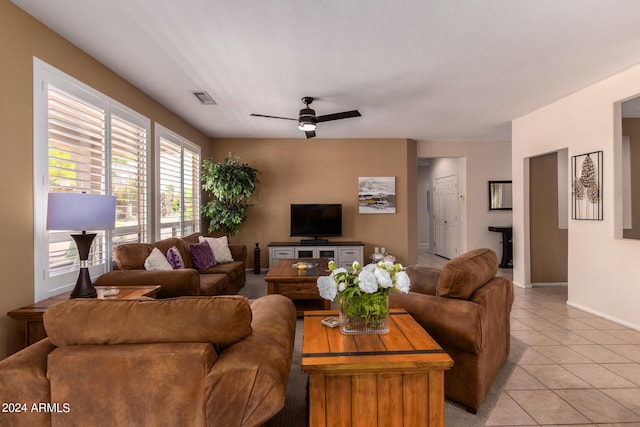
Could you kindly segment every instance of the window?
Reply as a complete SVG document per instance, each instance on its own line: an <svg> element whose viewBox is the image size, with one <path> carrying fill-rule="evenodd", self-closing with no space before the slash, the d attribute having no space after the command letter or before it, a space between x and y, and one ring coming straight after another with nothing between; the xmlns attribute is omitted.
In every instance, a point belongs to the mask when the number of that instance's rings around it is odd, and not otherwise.
<svg viewBox="0 0 640 427"><path fill-rule="evenodd" d="M39 60L34 58L34 238L35 298L39 300L71 289L78 275L79 261L76 248L70 234L83 230L46 231L46 201L48 192L84 192L92 194L110 194L116 196L116 229L111 231L95 230L98 234L93 244L89 259L90 274L94 277L109 269L112 246L123 242L148 241L148 140L150 121L89 87Z"/></svg>
<svg viewBox="0 0 640 427"><path fill-rule="evenodd" d="M157 240L172 237L183 237L200 230L200 147L173 133L160 125L156 125L156 156L157 174L156 185L158 190L156 203L157 215L159 225L156 234Z"/></svg>
<svg viewBox="0 0 640 427"><path fill-rule="evenodd" d="M148 221L149 213L147 192L148 186L148 121L146 127L141 127L136 118L117 108L111 117L111 160L110 164L111 174L111 195L116 196L116 228L112 233L112 244L115 246L122 243L145 242L149 239Z"/></svg>

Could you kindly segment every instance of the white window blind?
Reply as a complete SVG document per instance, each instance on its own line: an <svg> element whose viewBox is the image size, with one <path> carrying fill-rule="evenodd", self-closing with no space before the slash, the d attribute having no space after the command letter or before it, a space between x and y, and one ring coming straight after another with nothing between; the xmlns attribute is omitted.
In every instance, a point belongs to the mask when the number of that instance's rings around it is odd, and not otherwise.
<svg viewBox="0 0 640 427"><path fill-rule="evenodd" d="M104 109L98 106L92 105L49 84L47 91L48 103L48 192L85 192L91 194L105 194L105 178ZM50 231L49 236L49 277L60 276L63 283L77 276L79 261L76 247L68 231ZM99 231L88 261L89 267L105 263L104 231Z"/></svg>
<svg viewBox="0 0 640 427"><path fill-rule="evenodd" d="M116 229L112 231L90 230L98 234L93 243L88 262L92 279L110 269L112 246L121 242L148 241L148 151L149 120L41 61L34 59L34 267L35 298L39 300L71 289L78 276L79 263L76 246L70 235L83 230L46 231L47 192L85 192L91 194L110 194L116 196Z"/></svg>
<svg viewBox="0 0 640 427"><path fill-rule="evenodd" d="M199 178L200 162L200 147L169 131L162 126L156 125L158 185L157 209L160 226L156 238L163 239L171 237L183 237L200 230L200 182Z"/></svg>
<svg viewBox="0 0 640 427"><path fill-rule="evenodd" d="M125 112L115 111L111 116L111 195L116 196L116 228L112 233L112 244L115 246L122 243L143 242L148 241L148 201L147 192L148 182L147 178L148 154L148 133L145 127L122 118Z"/></svg>
<svg viewBox="0 0 640 427"><path fill-rule="evenodd" d="M183 224L182 228L184 236L200 231L200 182L199 178L200 174L200 151L195 152L187 146L183 148Z"/></svg>

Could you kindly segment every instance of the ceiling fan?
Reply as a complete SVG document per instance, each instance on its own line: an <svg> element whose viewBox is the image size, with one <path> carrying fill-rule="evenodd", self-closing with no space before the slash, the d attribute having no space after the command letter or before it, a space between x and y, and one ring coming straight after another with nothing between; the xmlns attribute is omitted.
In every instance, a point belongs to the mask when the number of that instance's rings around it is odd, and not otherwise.
<svg viewBox="0 0 640 427"><path fill-rule="evenodd" d="M315 131L318 123L343 119L347 118L360 117L361 115L358 110L354 110L318 116L316 116L315 110L308 106L314 101L314 97L303 97L302 101L306 106L300 110L298 119L258 114L251 114L251 116L291 120L297 120L299 129L305 132L306 138L312 138L316 136Z"/></svg>

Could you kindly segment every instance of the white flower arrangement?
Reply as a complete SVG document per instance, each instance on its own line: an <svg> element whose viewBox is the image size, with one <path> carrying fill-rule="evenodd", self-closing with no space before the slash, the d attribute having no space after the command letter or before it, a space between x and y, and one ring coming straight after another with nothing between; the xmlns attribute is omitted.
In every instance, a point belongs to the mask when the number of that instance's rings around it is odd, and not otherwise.
<svg viewBox="0 0 640 427"><path fill-rule="evenodd" d="M329 261L329 268L331 272L328 276L320 276L317 281L319 294L323 298L340 304L342 314L353 319L361 319L369 325L374 325L387 315L389 310L387 297L390 291L409 292L411 281L401 264L395 264L389 261L381 261L375 264L369 264L363 267L356 261L348 268L337 268L335 261Z"/></svg>
<svg viewBox="0 0 640 427"><path fill-rule="evenodd" d="M384 261L373 264L369 264L362 268L356 260L349 269L343 268L337 268L335 261L329 261L329 268L331 272L328 276L322 276L317 279L317 284L320 296L325 299L338 303L352 300L356 297L362 297L368 295L374 295L386 297L391 290L407 293L410 288L410 280L401 264Z"/></svg>

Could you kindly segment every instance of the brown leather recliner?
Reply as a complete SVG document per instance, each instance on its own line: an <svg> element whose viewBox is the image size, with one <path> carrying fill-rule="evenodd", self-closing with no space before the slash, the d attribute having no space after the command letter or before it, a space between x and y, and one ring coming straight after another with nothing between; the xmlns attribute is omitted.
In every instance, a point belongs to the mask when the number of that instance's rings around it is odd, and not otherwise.
<svg viewBox="0 0 640 427"><path fill-rule="evenodd" d="M291 363L296 323L295 307L289 298L279 295L268 295L252 301L240 296L188 297L160 300L124 300L74 299L55 304L43 315L48 337L0 361L0 401L25 404L0 417L1 426L211 426L261 426L283 408Z"/></svg>
<svg viewBox="0 0 640 427"><path fill-rule="evenodd" d="M453 368L445 372L445 396L449 399L460 403L473 413L477 411L509 354L510 344L510 313L514 298L512 281L503 277L496 277L498 262L496 255L491 249L482 248L470 251L448 261L441 270L417 265L406 268L411 281L411 288L409 294L390 292L390 306L405 308L454 360Z"/></svg>

